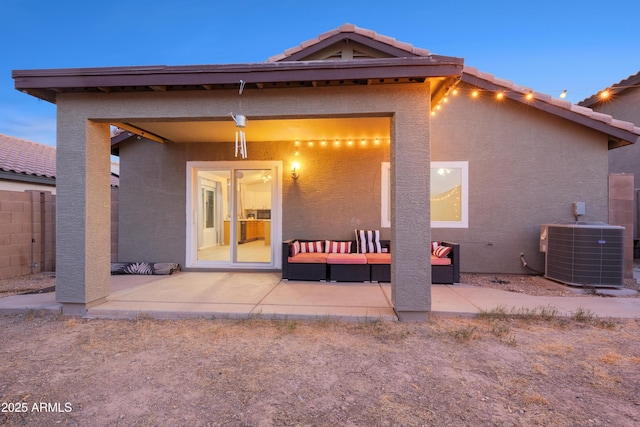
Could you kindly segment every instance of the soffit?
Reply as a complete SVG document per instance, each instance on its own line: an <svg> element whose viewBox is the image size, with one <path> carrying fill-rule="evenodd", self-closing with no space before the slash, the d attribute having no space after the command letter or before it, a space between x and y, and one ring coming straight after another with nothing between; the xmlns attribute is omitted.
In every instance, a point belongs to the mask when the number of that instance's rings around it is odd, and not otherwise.
<svg viewBox="0 0 640 427"><path fill-rule="evenodd" d="M285 141L315 142L340 140L344 141L348 140L359 141L363 140L372 141L377 139L384 140L389 138L391 119L387 117L362 117L358 118L329 118L264 120L248 118L244 131L248 142ZM234 120L230 117L225 121L192 121L170 122L130 121L126 124L171 142L178 143L224 142L234 142L236 129Z"/></svg>

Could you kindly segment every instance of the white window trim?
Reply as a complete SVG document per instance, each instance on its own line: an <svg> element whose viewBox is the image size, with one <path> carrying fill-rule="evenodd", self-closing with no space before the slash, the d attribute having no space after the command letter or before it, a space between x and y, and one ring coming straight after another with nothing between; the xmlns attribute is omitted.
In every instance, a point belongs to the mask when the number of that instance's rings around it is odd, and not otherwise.
<svg viewBox="0 0 640 427"><path fill-rule="evenodd" d="M469 180L468 161L451 161L449 162L431 162L430 169L439 168L461 169L461 181L462 186L461 193L462 205L460 221L431 221L431 228L469 228L469 209L468 202ZM391 228L390 208L390 162L382 162L381 171L381 228Z"/></svg>
<svg viewBox="0 0 640 427"><path fill-rule="evenodd" d="M431 228L469 228L468 209L468 187L469 183L468 178L468 161L450 161L448 162L431 162L431 169L438 169L442 168L457 169L461 169L461 200L462 204L461 209L461 221L431 221Z"/></svg>
<svg viewBox="0 0 640 427"><path fill-rule="evenodd" d="M381 228L391 228L390 207L390 162L382 162L381 171Z"/></svg>

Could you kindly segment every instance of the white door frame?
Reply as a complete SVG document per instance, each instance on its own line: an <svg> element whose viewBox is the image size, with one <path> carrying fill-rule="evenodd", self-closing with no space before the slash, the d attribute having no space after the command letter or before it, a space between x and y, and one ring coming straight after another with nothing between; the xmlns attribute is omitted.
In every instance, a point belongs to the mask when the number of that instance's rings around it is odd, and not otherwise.
<svg viewBox="0 0 640 427"><path fill-rule="evenodd" d="M267 270L280 269L282 265L282 161L189 161L186 165L186 247L185 268L199 268L228 270L233 269L244 270L248 269L253 270L263 269ZM249 169L272 169L271 220L271 263L261 263L233 262L235 253L231 255L231 261L218 261L198 260L197 246L198 242L198 207L199 187L197 171L209 169L214 170L228 169L232 172L236 170ZM233 216L237 217L236 211L236 191L231 191L230 195L231 199L230 207ZM230 226L231 242L237 241L236 227ZM231 188L235 188L235 173L231 173Z"/></svg>

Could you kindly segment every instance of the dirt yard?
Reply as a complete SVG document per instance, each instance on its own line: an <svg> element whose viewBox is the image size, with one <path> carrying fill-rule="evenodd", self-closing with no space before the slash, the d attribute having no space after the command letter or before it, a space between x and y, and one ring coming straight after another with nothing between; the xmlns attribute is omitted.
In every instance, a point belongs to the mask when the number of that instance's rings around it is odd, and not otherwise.
<svg viewBox="0 0 640 427"><path fill-rule="evenodd" d="M426 324L383 322L359 323L249 320L239 321L198 320L164 321L141 319L134 321L96 320L30 315L0 317L0 426L78 425L113 426L423 426L631 426L640 424L640 322L598 319L585 312L573 319L558 319L549 311L511 314L496 311L477 319L436 319Z"/></svg>
<svg viewBox="0 0 640 427"><path fill-rule="evenodd" d="M475 319L432 319L431 323L415 324L389 322L343 323L327 319L314 322L292 321L269 321L257 318L241 321L201 320L159 321L142 318L134 321L81 319L31 313L0 318L0 426L86 425L105 426L464 426L628 426L640 424L640 321L599 319L589 312L576 313L573 319L558 318L550 308L507 314L498 308ZM501 276L472 278L492 286L512 287L516 293L537 285ZM5 295L29 288L47 289L52 278L43 278L34 285L4 284Z"/></svg>

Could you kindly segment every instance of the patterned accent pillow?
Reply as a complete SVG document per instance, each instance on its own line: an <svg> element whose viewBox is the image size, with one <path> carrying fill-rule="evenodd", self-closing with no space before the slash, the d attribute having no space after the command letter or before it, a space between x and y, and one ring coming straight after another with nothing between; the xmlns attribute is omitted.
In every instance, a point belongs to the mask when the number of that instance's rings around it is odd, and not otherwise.
<svg viewBox="0 0 640 427"><path fill-rule="evenodd" d="M441 242L432 241L431 244L431 253L434 254L435 250L440 246Z"/></svg>
<svg viewBox="0 0 640 427"><path fill-rule="evenodd" d="M380 230L355 230L357 249L357 253L381 253L382 251L380 240Z"/></svg>
<svg viewBox="0 0 640 427"><path fill-rule="evenodd" d="M347 253L345 254L351 253L351 241L344 242L332 241L326 240L326 248L325 252L328 253Z"/></svg>
<svg viewBox="0 0 640 427"><path fill-rule="evenodd" d="M299 242L300 244L300 252L303 253L319 253L324 252L324 242L322 241L315 241L313 242Z"/></svg>
<svg viewBox="0 0 640 427"><path fill-rule="evenodd" d="M436 257L441 258L445 258L451 252L452 248L448 246L438 246L434 251L433 253Z"/></svg>
<svg viewBox="0 0 640 427"><path fill-rule="evenodd" d="M290 257L293 257L300 253L301 248L300 247L300 242L296 240L290 246Z"/></svg>

